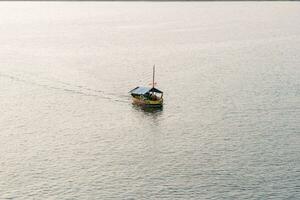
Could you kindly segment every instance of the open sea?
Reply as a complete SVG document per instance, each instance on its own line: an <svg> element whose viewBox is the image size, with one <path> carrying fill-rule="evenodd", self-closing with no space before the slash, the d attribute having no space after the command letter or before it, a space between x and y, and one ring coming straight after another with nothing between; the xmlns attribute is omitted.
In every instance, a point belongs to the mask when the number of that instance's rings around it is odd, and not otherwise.
<svg viewBox="0 0 300 200"><path fill-rule="evenodd" d="M107 199L146 200L251 199L300 199L300 2L0 2L0 199L20 200L41 199ZM145 110L132 105L128 91L137 86L148 86L152 79L152 67L156 65L156 87L164 91L164 107L160 110Z"/></svg>

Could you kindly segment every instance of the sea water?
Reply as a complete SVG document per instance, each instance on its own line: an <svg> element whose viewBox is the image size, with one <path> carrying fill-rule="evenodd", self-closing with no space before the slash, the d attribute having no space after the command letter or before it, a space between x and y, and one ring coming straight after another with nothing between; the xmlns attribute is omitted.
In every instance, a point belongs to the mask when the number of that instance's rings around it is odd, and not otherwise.
<svg viewBox="0 0 300 200"><path fill-rule="evenodd" d="M300 193L300 4L296 2L0 2L0 199L218 199L300 199ZM144 110L132 105L128 91L137 86L149 86L152 80L152 67L156 64L156 77L157 87L164 92L164 107L160 110Z"/></svg>

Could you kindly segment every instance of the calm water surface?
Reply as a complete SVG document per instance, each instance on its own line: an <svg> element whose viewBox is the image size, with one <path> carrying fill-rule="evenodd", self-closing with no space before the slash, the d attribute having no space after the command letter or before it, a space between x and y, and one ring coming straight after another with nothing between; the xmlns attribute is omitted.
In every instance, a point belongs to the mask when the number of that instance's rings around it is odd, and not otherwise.
<svg viewBox="0 0 300 200"><path fill-rule="evenodd" d="M84 2L0 2L0 195L0 199L219 199L300 199L300 4L296 2L222 2L154 3L114 2L110 3ZM165 109L156 111L142 110L132 105L127 91L138 85L148 85L151 81L153 63L157 66L157 86L165 92Z"/></svg>

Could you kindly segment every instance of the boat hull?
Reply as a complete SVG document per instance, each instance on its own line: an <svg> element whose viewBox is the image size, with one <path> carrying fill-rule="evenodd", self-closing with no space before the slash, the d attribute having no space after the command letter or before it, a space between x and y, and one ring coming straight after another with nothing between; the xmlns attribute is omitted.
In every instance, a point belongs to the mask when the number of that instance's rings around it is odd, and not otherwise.
<svg viewBox="0 0 300 200"><path fill-rule="evenodd" d="M162 107L163 105L163 99L153 100L142 99L137 97L133 97L133 104L147 107Z"/></svg>

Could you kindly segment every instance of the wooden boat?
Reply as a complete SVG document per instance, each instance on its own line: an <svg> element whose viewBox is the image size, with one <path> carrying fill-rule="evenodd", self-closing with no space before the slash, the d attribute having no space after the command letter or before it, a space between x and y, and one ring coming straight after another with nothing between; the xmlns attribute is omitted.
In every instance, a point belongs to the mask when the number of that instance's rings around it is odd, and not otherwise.
<svg viewBox="0 0 300 200"><path fill-rule="evenodd" d="M134 104L147 107L162 107L163 105L163 92L158 89L154 87L155 83L154 81L155 77L155 66L153 66L153 75L152 88L150 87L141 87L139 86L133 89L129 92L131 95L133 99L133 104Z"/></svg>

